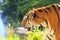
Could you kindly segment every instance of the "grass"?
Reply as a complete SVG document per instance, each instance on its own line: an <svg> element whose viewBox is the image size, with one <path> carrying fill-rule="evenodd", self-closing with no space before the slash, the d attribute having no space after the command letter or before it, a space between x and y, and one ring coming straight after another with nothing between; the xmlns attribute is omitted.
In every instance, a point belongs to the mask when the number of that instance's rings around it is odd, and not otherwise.
<svg viewBox="0 0 60 40"><path fill-rule="evenodd" d="M27 37L26 40L42 40L43 37L45 33L45 31L40 31L39 29L35 29L32 33L31 31L27 33Z"/></svg>
<svg viewBox="0 0 60 40"><path fill-rule="evenodd" d="M32 30L30 31L26 34L22 34L22 36L18 34L17 35L13 27L9 24L8 23L7 30L7 38L0 38L0 40L42 40L43 37L45 33L45 31L41 31L38 29L34 29L32 33Z"/></svg>
<svg viewBox="0 0 60 40"><path fill-rule="evenodd" d="M1 37L0 36L0 40L7 40L7 38Z"/></svg>
<svg viewBox="0 0 60 40"><path fill-rule="evenodd" d="M8 23L7 30L7 39L10 40L20 40L20 36L17 35L17 33L16 35L14 30L13 27L9 24Z"/></svg>

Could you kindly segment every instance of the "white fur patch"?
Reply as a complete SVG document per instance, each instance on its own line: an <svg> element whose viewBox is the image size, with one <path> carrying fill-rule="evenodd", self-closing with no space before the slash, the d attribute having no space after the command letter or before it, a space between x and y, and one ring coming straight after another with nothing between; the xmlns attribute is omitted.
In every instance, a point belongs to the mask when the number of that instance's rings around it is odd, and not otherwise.
<svg viewBox="0 0 60 40"><path fill-rule="evenodd" d="M24 21L27 17L26 15L24 18Z"/></svg>
<svg viewBox="0 0 60 40"><path fill-rule="evenodd" d="M59 3L58 6L60 7Z"/></svg>

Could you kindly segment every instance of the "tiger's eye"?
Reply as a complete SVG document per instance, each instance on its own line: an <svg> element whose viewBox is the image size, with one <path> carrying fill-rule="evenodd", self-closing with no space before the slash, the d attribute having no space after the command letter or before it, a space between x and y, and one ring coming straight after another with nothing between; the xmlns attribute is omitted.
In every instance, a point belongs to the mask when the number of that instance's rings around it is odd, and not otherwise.
<svg viewBox="0 0 60 40"><path fill-rule="evenodd" d="M33 16L35 18L38 16L34 13Z"/></svg>

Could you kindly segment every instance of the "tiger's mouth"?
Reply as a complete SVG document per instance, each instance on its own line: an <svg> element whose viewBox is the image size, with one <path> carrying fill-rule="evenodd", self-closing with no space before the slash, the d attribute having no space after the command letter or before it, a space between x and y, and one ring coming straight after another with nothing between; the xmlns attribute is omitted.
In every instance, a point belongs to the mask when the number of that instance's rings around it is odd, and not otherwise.
<svg viewBox="0 0 60 40"><path fill-rule="evenodd" d="M46 23L47 22L41 23L39 26L37 25L38 26L32 25L32 27L23 27L29 31L32 30L34 30L34 26L35 27L42 31L43 30L45 30L43 29L48 27L48 25Z"/></svg>
<svg viewBox="0 0 60 40"><path fill-rule="evenodd" d="M29 31L31 30L31 27L23 27Z"/></svg>

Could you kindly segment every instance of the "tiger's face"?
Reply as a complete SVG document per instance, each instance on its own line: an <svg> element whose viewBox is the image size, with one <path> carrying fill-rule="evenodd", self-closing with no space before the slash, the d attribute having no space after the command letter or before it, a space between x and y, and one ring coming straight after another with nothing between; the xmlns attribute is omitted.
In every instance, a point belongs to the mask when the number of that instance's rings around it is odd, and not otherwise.
<svg viewBox="0 0 60 40"><path fill-rule="evenodd" d="M24 16L22 21L21 26L25 28L29 28L30 29L32 25L31 23L31 19L33 19L33 15L32 17L33 14L32 10L30 11Z"/></svg>
<svg viewBox="0 0 60 40"><path fill-rule="evenodd" d="M39 11L35 9L31 10L28 13L26 13L26 15L23 18L21 25L22 27L27 28L29 31L32 27L39 27L41 25L45 26L46 28L47 24L48 23L47 20L45 20L45 19L47 15L45 15L45 13L43 13L44 11L42 12L42 10L39 10ZM40 13L38 14L38 13ZM39 12L40 11L40 12Z"/></svg>

